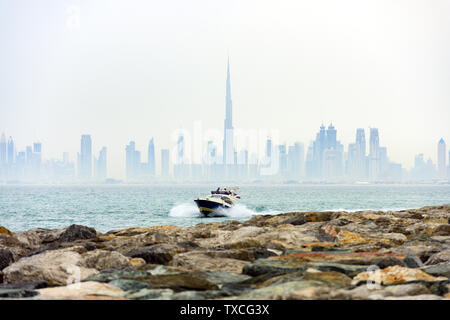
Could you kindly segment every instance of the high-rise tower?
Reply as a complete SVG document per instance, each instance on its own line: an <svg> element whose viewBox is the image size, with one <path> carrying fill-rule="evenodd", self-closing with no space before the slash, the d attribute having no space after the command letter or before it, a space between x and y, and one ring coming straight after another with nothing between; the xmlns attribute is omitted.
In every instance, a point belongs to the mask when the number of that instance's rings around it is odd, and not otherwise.
<svg viewBox="0 0 450 320"><path fill-rule="evenodd" d="M378 129L376 128L371 128L370 131L370 135L369 158L369 177L371 180L375 180L379 178L378 177L380 170L379 137Z"/></svg>
<svg viewBox="0 0 450 320"><path fill-rule="evenodd" d="M438 177L441 179L445 179L446 177L446 146L445 141L441 138L438 143L438 162L437 160L438 166Z"/></svg>
<svg viewBox="0 0 450 320"><path fill-rule="evenodd" d="M234 164L234 158L233 135L232 112L231 88L230 69L229 58L227 64L227 68L226 91L226 112L224 124L224 129L223 152L223 161L225 165Z"/></svg>
<svg viewBox="0 0 450 320"><path fill-rule="evenodd" d="M155 153L154 140L153 138L149 141L148 148L148 168L149 174L151 177L155 176Z"/></svg>
<svg viewBox="0 0 450 320"><path fill-rule="evenodd" d="M79 159L79 164L78 171L80 179L84 180L88 180L91 179L92 175L92 145L91 136L89 135L82 135L81 140Z"/></svg>

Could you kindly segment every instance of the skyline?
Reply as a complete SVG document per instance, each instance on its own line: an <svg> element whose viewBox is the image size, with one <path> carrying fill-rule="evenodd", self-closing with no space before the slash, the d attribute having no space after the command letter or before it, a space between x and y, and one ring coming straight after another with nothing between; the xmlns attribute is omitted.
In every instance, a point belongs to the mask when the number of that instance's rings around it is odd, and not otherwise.
<svg viewBox="0 0 450 320"><path fill-rule="evenodd" d="M195 121L202 121L205 129L214 128L223 132L224 66L228 53L232 64L234 129L276 128L280 131L280 143L291 144L298 140L307 145L312 140L319 125L332 123L339 128L340 140L346 146L354 141L355 128L377 127L384 145L388 147L391 159L411 169L417 152L437 162L435 143L441 138L449 142L450 97L447 76L450 71L448 36L450 24L446 14L450 8L447 1L400 1L395 3L384 1L361 3L357 1L321 2L284 1L277 8L268 2L239 2L201 1L164 3L148 1L135 1L136 6L126 6L115 0L93 2L75 1L57 2L45 0L38 5L30 1L0 3L0 22L8 32L0 33L3 49L0 53L0 66L4 71L0 76L0 131L14 137L16 144L23 149L33 140L42 141L46 158L60 158L63 150L69 152L71 161L76 162L80 135L92 134L94 151L107 146L110 171L114 177L124 177L123 146L134 140L138 150L145 150L149 139L154 136L156 150L176 144L171 138L172 132L181 127L191 130ZM70 24L74 13L79 12L79 24Z"/></svg>
<svg viewBox="0 0 450 320"><path fill-rule="evenodd" d="M220 138L218 133L211 130L204 132L200 122L194 123L193 135L189 130L179 129L172 132L172 139L177 142L168 149L166 145L161 148L160 177L182 180L191 179L199 181L203 179L236 180L256 180L267 175L280 179L322 181L385 181L404 181L403 175L422 176L429 180L433 176L438 179L447 179L450 174L450 163L447 167L445 139L441 138L438 143L437 161L433 165L429 156L426 165L422 153L414 155L414 167L407 169L400 163L395 163L389 157L386 146L381 146L378 128L370 128L367 141L364 128L357 128L354 143L348 143L347 149L337 138L337 131L331 121L327 129L323 121L315 140L311 140L305 145L302 141L296 140L290 145L279 141L280 130L246 131L239 128L234 132L231 87L230 60L228 56L226 67L225 98L225 118L223 128L222 149L218 148ZM80 150L77 154L76 167L70 163L69 153L64 151L60 166L77 175L79 181L103 181L107 179L123 179L127 181L150 181L156 179L157 160L154 137L149 139L146 160L136 146L136 142L132 139L125 147L125 171L124 178L107 174L107 147L102 145L97 158L94 154L91 134L81 134ZM15 163L23 167L24 173L17 173L27 180L27 170L31 180L39 176L42 159L42 142L33 142L33 148L27 145L25 151L19 151L10 135L7 144L5 134L1 133L0 165ZM36 157L40 167L35 173L29 165L36 167ZM425 173L418 174L414 172L428 166ZM267 134L267 139L261 142L262 132ZM63 177L70 180L65 170ZM243 167L237 168L244 163L246 167L245 172Z"/></svg>

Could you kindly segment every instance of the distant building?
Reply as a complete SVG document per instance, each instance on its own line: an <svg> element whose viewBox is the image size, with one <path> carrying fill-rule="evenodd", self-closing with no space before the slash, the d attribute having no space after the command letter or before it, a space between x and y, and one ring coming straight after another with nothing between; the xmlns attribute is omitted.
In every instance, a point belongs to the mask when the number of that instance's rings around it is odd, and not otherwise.
<svg viewBox="0 0 450 320"><path fill-rule="evenodd" d="M148 148L148 158L147 163L148 169L148 173L150 177L154 177L155 175L155 167L156 169L155 160L155 151L154 140L153 138L149 141Z"/></svg>
<svg viewBox="0 0 450 320"><path fill-rule="evenodd" d="M95 165L95 176L97 180L105 180L107 177L107 149L108 148L104 147L100 150L99 155L97 160L96 158Z"/></svg>
<svg viewBox="0 0 450 320"><path fill-rule="evenodd" d="M328 180L332 181L342 178L344 169L343 156L343 146L337 139L337 131L331 123L327 128L322 124L314 142L313 141L312 150L308 150L307 159L307 177L316 180L326 181Z"/></svg>
<svg viewBox="0 0 450 320"><path fill-rule="evenodd" d="M446 146L445 142L442 137L438 142L437 159L437 164L438 178L441 179L446 179Z"/></svg>
<svg viewBox="0 0 450 320"><path fill-rule="evenodd" d="M376 180L379 178L380 170L380 165L379 142L379 138L378 129L376 128L371 128L370 131L369 157L369 179L372 181Z"/></svg>
<svg viewBox="0 0 450 320"><path fill-rule="evenodd" d="M81 140L81 145L80 152L78 158L78 175L81 180L89 181L92 177L92 143L90 135L82 135Z"/></svg>
<svg viewBox="0 0 450 320"><path fill-rule="evenodd" d="M15 151L14 142L11 136L10 136L8 140L7 149L7 154L8 164L11 165L14 163L15 155Z"/></svg>

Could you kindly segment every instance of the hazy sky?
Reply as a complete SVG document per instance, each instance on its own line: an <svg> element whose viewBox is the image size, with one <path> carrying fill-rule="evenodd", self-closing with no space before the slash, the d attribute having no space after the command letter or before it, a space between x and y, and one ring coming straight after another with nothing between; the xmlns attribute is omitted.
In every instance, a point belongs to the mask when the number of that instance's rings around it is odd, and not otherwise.
<svg viewBox="0 0 450 320"><path fill-rule="evenodd" d="M315 136L322 121L327 125L331 120L338 131L338 138L345 146L354 141L356 128L365 127L368 140L368 127L379 127L381 145L386 146L391 160L411 168L415 154L422 153L436 161L437 143L442 136L450 145L450 0L299 1L256 1L166 0L162 1L114 0L0 0L0 131L14 138L20 151L37 139L43 143L44 158L62 158L62 151L68 151L74 161L79 150L81 134L91 133L95 155L103 145L108 148L109 176L123 178L125 169L125 145L132 139L145 155L149 139L154 136L158 161L161 147L173 147L172 133L179 127L192 131L194 121L201 121L204 129L215 128L222 133L225 110L226 55L230 56L234 127L247 129L274 128L280 131L280 142L292 143L297 140L307 145Z"/></svg>

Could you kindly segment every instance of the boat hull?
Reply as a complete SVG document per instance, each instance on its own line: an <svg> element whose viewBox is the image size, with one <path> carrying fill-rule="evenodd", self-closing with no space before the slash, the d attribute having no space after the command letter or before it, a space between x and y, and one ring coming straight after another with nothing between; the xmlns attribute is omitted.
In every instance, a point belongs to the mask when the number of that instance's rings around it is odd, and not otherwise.
<svg viewBox="0 0 450 320"><path fill-rule="evenodd" d="M195 200L194 200L198 207L200 212L206 217L222 217L226 215L223 212L224 209L228 209L231 208L231 205L205 199L197 199Z"/></svg>

